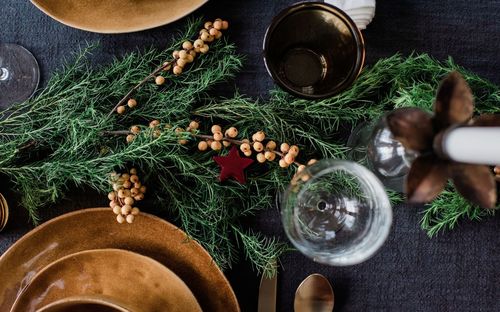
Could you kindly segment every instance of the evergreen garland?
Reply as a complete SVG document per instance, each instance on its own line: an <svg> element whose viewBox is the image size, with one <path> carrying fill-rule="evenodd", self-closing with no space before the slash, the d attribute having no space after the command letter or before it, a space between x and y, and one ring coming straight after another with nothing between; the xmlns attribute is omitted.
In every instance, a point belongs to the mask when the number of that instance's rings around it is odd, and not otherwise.
<svg viewBox="0 0 500 312"><path fill-rule="evenodd" d="M135 96L140 106L124 115L108 114L119 99L163 61L185 40L195 37L202 21L189 21L186 31L175 39L170 47L162 51L150 49L142 53L132 53L103 67L94 68L89 63L90 47L80 52L74 63L53 76L45 89L34 98L1 113L0 128L0 173L7 176L16 190L22 194L22 206L28 210L33 220L38 221L38 209L56 201L72 186L87 185L104 194L110 190L108 173L133 165L146 174L145 184L155 185L155 202L175 214L182 229L203 245L222 268L228 268L237 258L239 246L257 271L272 275L276 267L267 265L288 249L287 245L243 227L240 220L274 206L276 194L287 186L293 173L272 163L250 167L246 186L230 181L222 183L217 182L218 166L211 160L215 152L201 153L197 152L193 138L186 134L186 138L193 141L185 146L178 144L179 136L172 131L165 131L157 138L146 127L132 143L127 144L123 137L103 135L108 132L124 130L135 124L146 124L153 119L158 119L165 125L185 127L191 119L200 118L203 132L207 133L212 122L238 127L241 137L250 137L254 131L263 130L269 138L299 144L303 158L345 158L348 149L345 144L347 133L360 122L380 117L386 111L396 107L415 106L430 110L439 81L452 70L460 70L474 91L477 112L494 113L499 111L500 90L497 86L460 68L450 60L442 64L426 55L395 56L381 60L365 70L352 87L338 96L316 101L299 99L279 90L272 91L268 99L255 101L238 94L229 99L213 100L206 93L215 84L232 78L242 66L242 57L235 53L235 46L221 39L212 46L209 53L202 56L181 76L168 76L166 85L159 87L152 83L144 85ZM443 228L452 228L461 217L476 219L490 213L468 205L451 187L423 211L422 226L431 236ZM391 199L400 200L395 194L391 193Z"/></svg>

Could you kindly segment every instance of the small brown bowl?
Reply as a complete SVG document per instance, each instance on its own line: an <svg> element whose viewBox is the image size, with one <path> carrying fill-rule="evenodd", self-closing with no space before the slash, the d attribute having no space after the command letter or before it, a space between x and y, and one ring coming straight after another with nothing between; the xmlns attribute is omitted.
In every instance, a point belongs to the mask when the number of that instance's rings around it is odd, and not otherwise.
<svg viewBox="0 0 500 312"><path fill-rule="evenodd" d="M265 64L268 72L277 84L282 88L291 93L301 97L315 99L328 97L337 94L351 85L360 73L363 67L365 58L365 48L362 34L350 17L341 10L333 6L320 2L301 2L284 9L274 18L265 35L263 46Z"/></svg>
<svg viewBox="0 0 500 312"><path fill-rule="evenodd" d="M69 297L80 296L102 296L102 298L109 298L120 304L114 305L125 307L119 312L138 311L160 311L181 312L186 311L201 312L202 310L193 294L186 284L172 271L158 262L148 257L129 251L118 249L98 249L79 252L64 257L48 265L32 278L31 282L20 292L10 312L35 312L52 303ZM99 304L102 306L105 301L101 300Z"/></svg>
<svg viewBox="0 0 500 312"><path fill-rule="evenodd" d="M97 312L95 311L104 312L133 312L125 308L120 304L109 298L105 298L96 296L88 297L90 296L76 296L62 299L54 302L36 311L37 312Z"/></svg>

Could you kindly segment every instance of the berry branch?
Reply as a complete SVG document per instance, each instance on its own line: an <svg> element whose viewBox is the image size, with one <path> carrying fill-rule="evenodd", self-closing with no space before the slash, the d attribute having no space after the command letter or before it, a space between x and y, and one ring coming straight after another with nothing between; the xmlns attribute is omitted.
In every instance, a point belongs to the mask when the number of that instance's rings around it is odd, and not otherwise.
<svg viewBox="0 0 500 312"><path fill-rule="evenodd" d="M209 21L204 24L204 28L200 30L198 38L194 42L188 41L183 42L182 46L182 50L175 50L172 55L172 59L164 62L164 63L154 69L154 71L147 76L130 90L113 108L108 115L109 118L115 111L119 114L124 114L128 108L132 109L137 106L137 101L132 96L138 89L153 78L155 82L158 86L163 85L166 81L165 77L159 74L163 71L167 72L171 70L174 75L177 76L181 75L185 67L194 61L195 57L199 54L206 54L209 50L209 43L212 43L213 41L222 37L222 30L227 30L229 26L228 22L219 18L212 22Z"/></svg>

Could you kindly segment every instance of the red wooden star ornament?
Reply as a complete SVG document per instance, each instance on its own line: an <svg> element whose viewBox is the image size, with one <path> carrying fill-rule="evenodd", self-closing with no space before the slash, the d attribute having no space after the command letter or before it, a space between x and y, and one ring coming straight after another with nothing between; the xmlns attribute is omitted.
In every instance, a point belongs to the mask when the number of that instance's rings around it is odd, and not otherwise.
<svg viewBox="0 0 500 312"><path fill-rule="evenodd" d="M245 179L244 169L251 165L254 161L252 159L239 157L240 155L237 147L233 146L227 156L214 156L213 158L216 163L221 167L221 172L219 178L221 182L226 180L231 177L237 180L240 184L245 184L246 180Z"/></svg>

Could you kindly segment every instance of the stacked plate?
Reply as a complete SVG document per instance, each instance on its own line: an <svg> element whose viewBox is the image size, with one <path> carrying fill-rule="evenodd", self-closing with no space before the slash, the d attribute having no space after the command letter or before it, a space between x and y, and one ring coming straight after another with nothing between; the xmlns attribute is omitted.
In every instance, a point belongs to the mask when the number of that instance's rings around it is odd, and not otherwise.
<svg viewBox="0 0 500 312"><path fill-rule="evenodd" d="M365 29L367 25L371 22L375 15L376 0L325 0L326 3L333 5L337 7L347 13L351 17L358 27L360 29Z"/></svg>
<svg viewBox="0 0 500 312"><path fill-rule="evenodd" d="M8 205L5 199L1 193L0 194L0 233L6 225L9 217L9 210Z"/></svg>
<svg viewBox="0 0 500 312"><path fill-rule="evenodd" d="M23 312L101 311L120 312L202 311L239 311L237 300L227 280L208 254L198 243L189 239L184 232L167 222L151 215L141 214L133 224L117 224L108 208L97 208L77 211L54 219L38 227L16 242L0 259L0 311Z"/></svg>

